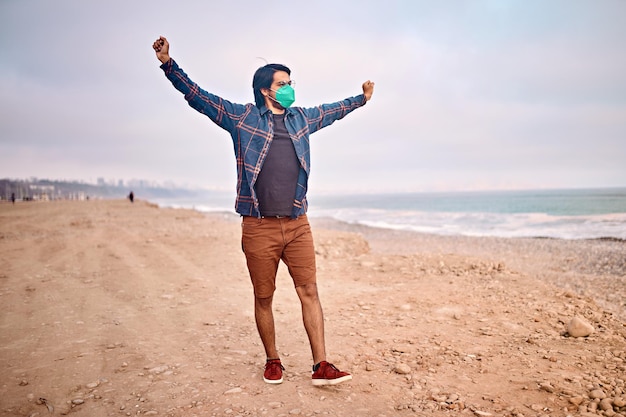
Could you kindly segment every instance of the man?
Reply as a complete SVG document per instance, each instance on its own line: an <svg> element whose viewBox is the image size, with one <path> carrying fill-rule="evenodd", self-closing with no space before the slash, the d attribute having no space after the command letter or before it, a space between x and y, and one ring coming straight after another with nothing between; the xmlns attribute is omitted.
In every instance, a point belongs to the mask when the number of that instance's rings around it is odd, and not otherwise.
<svg viewBox="0 0 626 417"><path fill-rule="evenodd" d="M280 259L286 264L301 303L304 324L312 350L313 364L312 384L316 386L333 385L353 378L350 374L339 370L326 360L323 313L317 290L315 256L312 235L306 214L307 204L306 196L310 165L309 135L343 117L352 111L366 104L373 94L374 82L366 81L362 86L363 94L337 102L312 108L290 107L296 99L288 67L278 64L269 64L257 70L253 78L254 104L236 104L203 90L193 83L169 55L169 43L163 36L152 44L165 75L184 96L189 105L229 132L233 141L237 167L237 189L236 210L242 217L242 245L254 291L256 324L267 358L263 377L265 382L272 384L282 383L284 370L276 346L272 305L277 270Z"/></svg>

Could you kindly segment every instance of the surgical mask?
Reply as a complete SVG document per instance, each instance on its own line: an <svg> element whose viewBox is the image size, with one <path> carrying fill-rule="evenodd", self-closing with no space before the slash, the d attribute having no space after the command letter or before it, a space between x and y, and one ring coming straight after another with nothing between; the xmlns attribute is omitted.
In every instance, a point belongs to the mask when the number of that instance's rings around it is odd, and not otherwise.
<svg viewBox="0 0 626 417"><path fill-rule="evenodd" d="M295 90L288 84L281 87L277 91L271 90L275 92L275 101L279 103L283 108L289 108L295 101Z"/></svg>

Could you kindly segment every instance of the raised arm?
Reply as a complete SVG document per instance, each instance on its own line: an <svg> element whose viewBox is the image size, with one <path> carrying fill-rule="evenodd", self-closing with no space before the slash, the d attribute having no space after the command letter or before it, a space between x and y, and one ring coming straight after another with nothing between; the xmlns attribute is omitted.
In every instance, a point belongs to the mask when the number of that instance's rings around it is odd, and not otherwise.
<svg viewBox="0 0 626 417"><path fill-rule="evenodd" d="M301 109L306 116L309 127L309 132L313 133L333 123L337 120L341 119L354 110L366 104L372 97L375 83L369 80L362 84L363 94L334 103L324 104L313 108Z"/></svg>
<svg viewBox="0 0 626 417"><path fill-rule="evenodd" d="M224 129L232 133L235 125L239 119L246 111L247 107L244 105L233 103L207 91L204 90L194 83L169 55L169 44L166 38L161 35L153 44L153 48L159 61L162 62L161 68L174 87L183 94L185 99L192 108L207 116L215 123Z"/></svg>

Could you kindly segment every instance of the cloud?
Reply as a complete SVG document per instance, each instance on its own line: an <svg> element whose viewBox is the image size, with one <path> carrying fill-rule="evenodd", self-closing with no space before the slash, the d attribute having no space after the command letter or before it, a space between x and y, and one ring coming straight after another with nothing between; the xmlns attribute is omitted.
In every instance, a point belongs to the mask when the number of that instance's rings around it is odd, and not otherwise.
<svg viewBox="0 0 626 417"><path fill-rule="evenodd" d="M187 3L113 1L100 4L62 0L54 2L30 1L0 3L0 47L4 51L0 69L0 153L13 156L0 167L0 176L85 177L141 177L229 189L234 187L234 160L230 136L190 108L164 77L149 45L161 34L172 42L172 55L200 86L235 102L252 102L251 77L265 59L290 65L296 82L296 105L310 106L359 94L361 83L369 78L377 83L374 98L366 107L313 136L313 183L318 190L379 190L605 186L624 185L626 148L626 55L622 52L626 31L621 19L626 9L625 2L607 0L595 6L583 1L525 2L478 1L450 6L444 3L413 1L317 2L315 8L298 3L243 1L234 16L231 2Z"/></svg>

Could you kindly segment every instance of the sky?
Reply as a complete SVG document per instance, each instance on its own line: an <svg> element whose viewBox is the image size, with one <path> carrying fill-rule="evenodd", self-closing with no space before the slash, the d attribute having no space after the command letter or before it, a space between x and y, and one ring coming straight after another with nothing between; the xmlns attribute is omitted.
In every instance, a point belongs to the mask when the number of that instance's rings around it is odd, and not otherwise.
<svg viewBox="0 0 626 417"><path fill-rule="evenodd" d="M310 107L360 94L363 81L375 81L373 100L341 120L311 136L311 189L318 193L401 192L610 187L626 185L626 0L501 0L271 1L162 1L0 0L0 178L40 178L94 182L100 177L110 181L142 179L175 185L232 191L236 185L236 170L231 135L191 108L163 75L151 45L162 34L170 43L170 56L204 89L236 103L253 102L251 83L255 69L271 61L290 66L296 90L296 106Z"/></svg>

